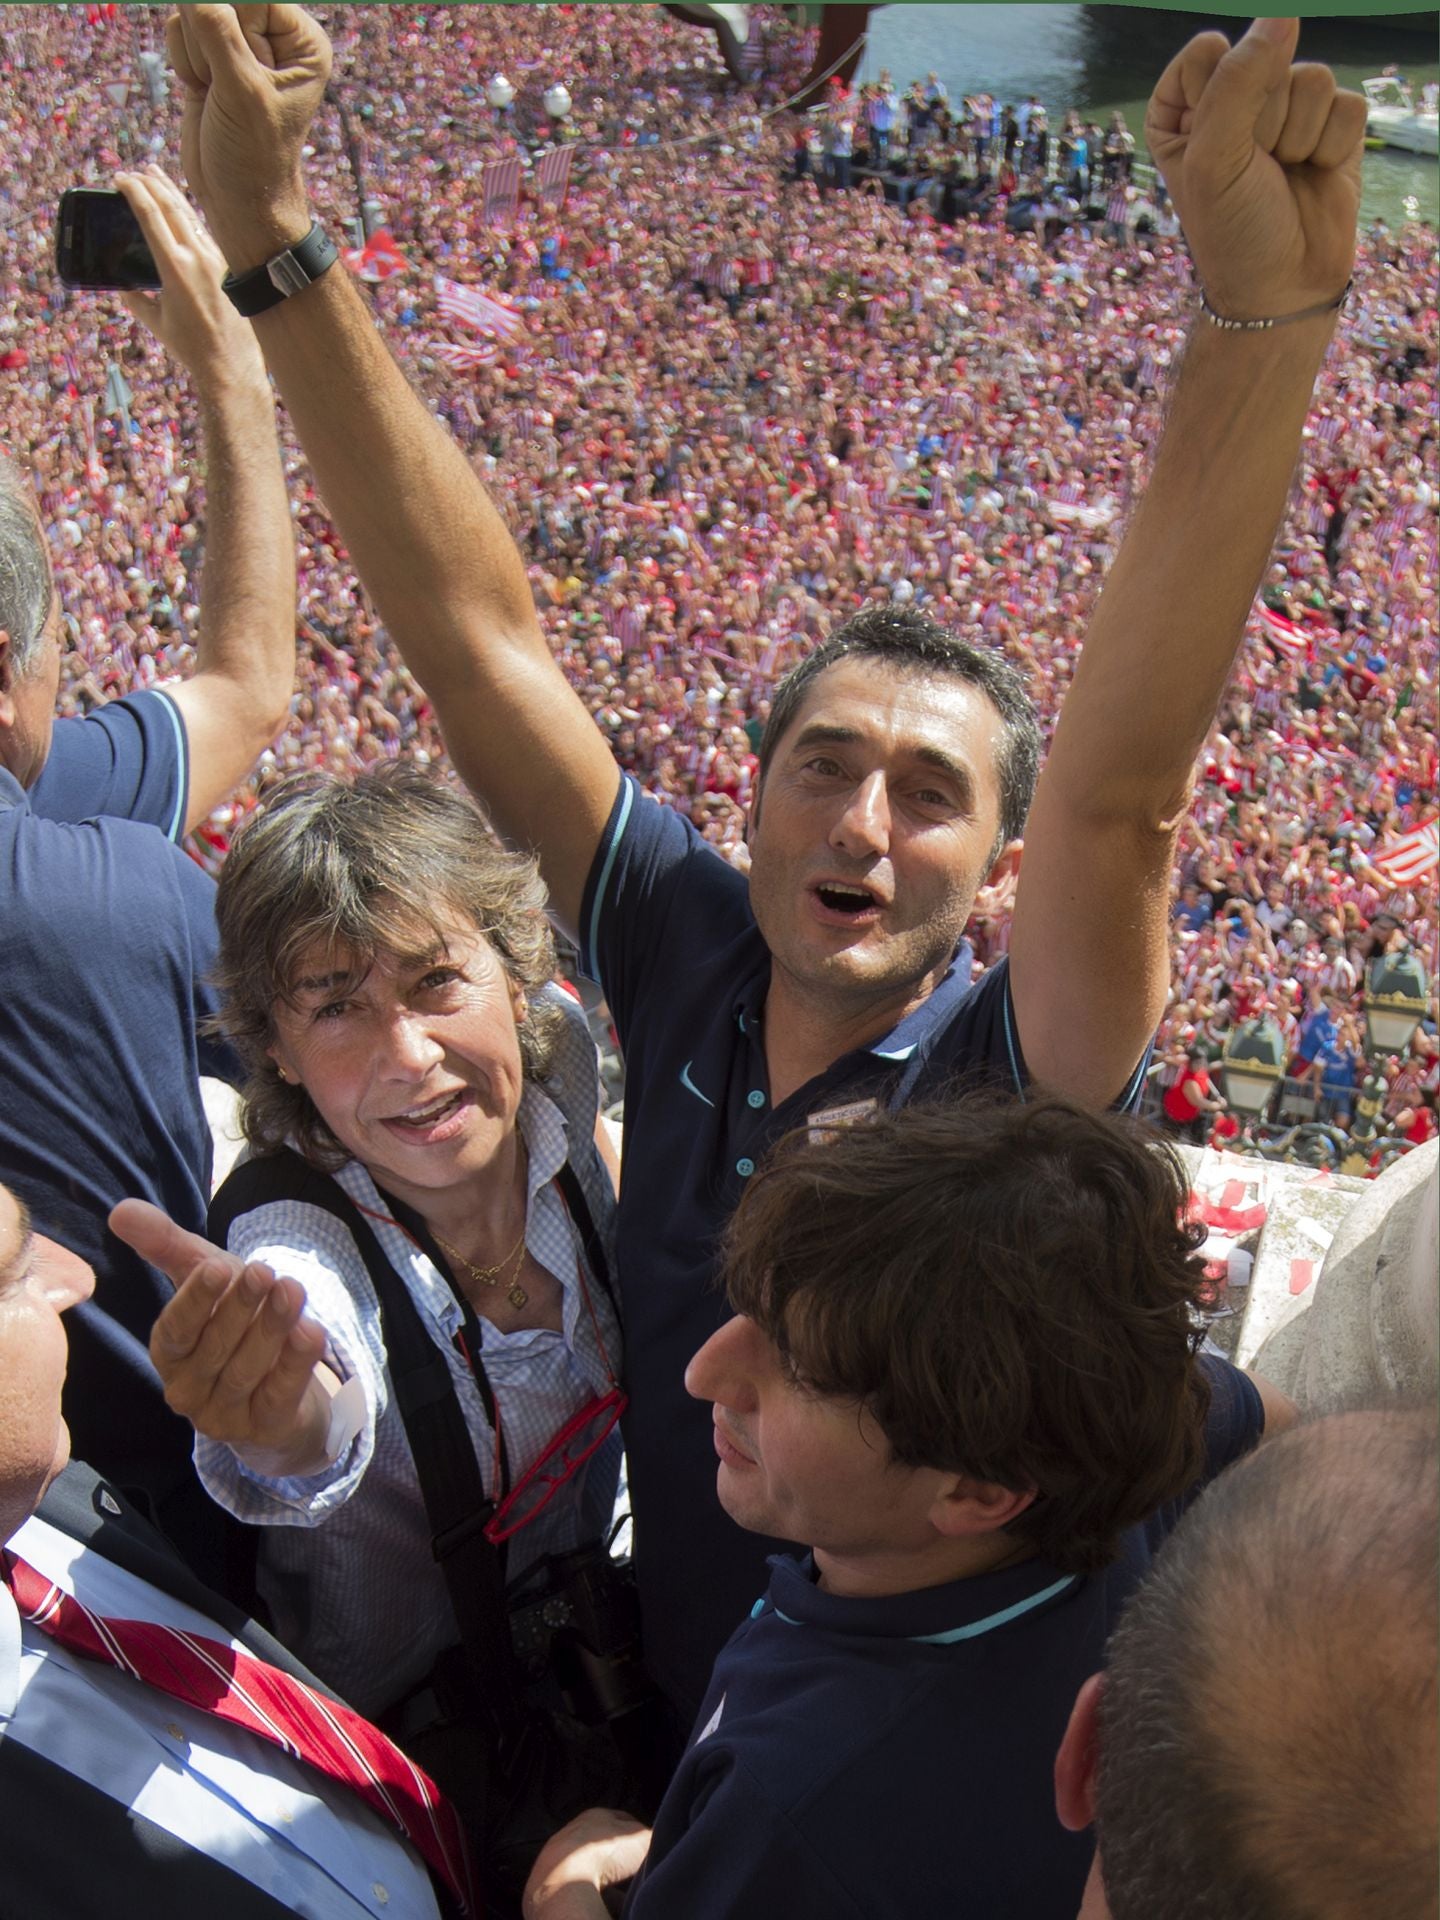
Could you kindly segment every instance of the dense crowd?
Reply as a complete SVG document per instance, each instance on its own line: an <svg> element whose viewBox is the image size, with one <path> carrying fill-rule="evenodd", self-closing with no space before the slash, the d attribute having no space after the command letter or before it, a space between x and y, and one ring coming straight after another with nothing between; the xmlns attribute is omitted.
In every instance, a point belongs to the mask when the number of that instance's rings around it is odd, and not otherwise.
<svg viewBox="0 0 1440 1920"><path fill-rule="evenodd" d="M334 9L339 106L322 116L311 166L321 210L339 230L368 195L409 266L373 290L386 335L419 388L469 452L520 537L549 641L623 763L738 863L769 686L833 622L866 603L912 604L1000 646L1025 671L1048 729L1147 462L1194 299L1182 244L1073 225L1046 244L992 216L952 225L793 177L795 118L733 91L710 41L649 8ZM1336 1028L1357 1027L1361 969L1372 950L1405 939L1434 963L1435 877L1396 887L1372 863L1391 837L1435 817L1436 544L1434 231L1376 227L1362 238L1354 289L1318 392L1297 485L1264 591L1229 702L1208 744L1182 854L1168 1046L1216 1045L1233 1016L1268 1007L1292 1030L1329 995ZM3 30L6 247L0 289L4 440L32 470L68 624L65 700L73 711L187 668L204 500L185 382L111 298L65 294L50 266L53 211L62 187L156 155L177 173L177 102L147 106L135 54L162 43L158 8L17 9ZM298 452L286 455L300 552L299 691L269 766L349 769L404 751L441 758L434 718L370 609ZM486 162L547 133L540 95L557 78L572 91L573 166L564 210L485 225L480 180ZM434 274L506 299L525 323L489 366L459 372L434 348L476 338L436 314ZM776 15L768 27L771 99L803 68L805 47ZM518 91L505 126L484 100L485 77L503 67ZM202 831L197 857L220 859L243 796ZM1006 948L1002 917L971 925L977 967ZM131 389L126 410L105 383L112 365Z"/></svg>
<svg viewBox="0 0 1440 1920"><path fill-rule="evenodd" d="M1155 82L1146 125L1207 297L1184 353L1185 260L1114 204L1019 227L1004 187L971 214L799 168L790 106L808 40L758 9L745 95L656 8L336 9L337 51L303 7L180 7L163 22L194 208L151 155L176 156L155 12L96 4L0 21L12 154L0 534L0 1775L9 1904L38 1920L116 1909L347 1920L605 1920L736 1919L903 1920L951 1911L959 1856L974 1919L1196 1920L1214 1911L1436 1912L1434 1270L1422 1258L1438 1141L1382 1181L1386 1234L1344 1232L1324 1261L1248 1255L1267 1187L1189 1167L1144 1124L1162 1011L1165 1123L1196 1142L1228 1119L1212 1051L1246 1013L1280 1013L1311 1096L1339 1116L1368 956L1434 938L1432 335L1422 235L1371 236L1328 383L1315 388L1352 275L1365 102L1295 56L1294 17L1179 44ZM70 299L45 256L63 173L114 177L155 259L160 298ZM1210 1341L1220 1275L1291 1315L1245 1370ZM602 1064L569 970L594 982L625 1068L624 1179L600 1117ZM1434 1024L1387 1088L1397 1131L1434 1123ZM232 1091L245 1153L221 1175L205 1077ZM1380 1239L1400 1281L1361 1340ZM1303 491L1275 549L1313 399ZM900 131L872 87L869 144Z"/></svg>

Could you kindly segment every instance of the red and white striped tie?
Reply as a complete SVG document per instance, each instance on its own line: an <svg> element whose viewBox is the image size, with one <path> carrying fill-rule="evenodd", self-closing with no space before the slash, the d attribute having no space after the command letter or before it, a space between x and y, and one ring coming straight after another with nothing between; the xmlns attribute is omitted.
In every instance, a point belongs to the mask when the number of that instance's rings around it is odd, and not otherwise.
<svg viewBox="0 0 1440 1920"><path fill-rule="evenodd" d="M252 1732L354 1792L409 1840L450 1890L464 1915L478 1913L465 1838L454 1808L431 1779L382 1733L358 1714L271 1665L218 1640L145 1621L97 1615L9 1550L0 1555L0 1565L22 1617L76 1654L111 1664L151 1687Z"/></svg>

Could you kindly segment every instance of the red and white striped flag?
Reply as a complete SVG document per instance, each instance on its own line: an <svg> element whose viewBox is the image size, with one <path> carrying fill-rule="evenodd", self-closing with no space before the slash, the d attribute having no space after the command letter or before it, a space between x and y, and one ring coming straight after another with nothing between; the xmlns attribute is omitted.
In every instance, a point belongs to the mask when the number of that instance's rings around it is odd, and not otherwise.
<svg viewBox="0 0 1440 1920"><path fill-rule="evenodd" d="M468 371L493 363L499 354L499 345L492 341L470 344L459 344L441 341L429 343L424 350L432 358L458 371Z"/></svg>
<svg viewBox="0 0 1440 1920"><path fill-rule="evenodd" d="M1303 630L1292 621L1262 603L1257 606L1256 610L1265 639L1292 657L1303 657L1307 649L1307 637Z"/></svg>
<svg viewBox="0 0 1440 1920"><path fill-rule="evenodd" d="M381 228L371 234L363 247L344 251L342 256L345 266L367 282L378 283L399 272L406 270L409 264L388 230Z"/></svg>
<svg viewBox="0 0 1440 1920"><path fill-rule="evenodd" d="M525 323L521 314L502 299L459 284L437 274L435 279L436 307L443 318L496 338L507 339L525 333Z"/></svg>
<svg viewBox="0 0 1440 1920"><path fill-rule="evenodd" d="M552 206L557 211L563 206L567 191L574 148L568 145L558 145L542 156L537 167L535 181L537 197L543 205Z"/></svg>
<svg viewBox="0 0 1440 1920"><path fill-rule="evenodd" d="M1372 860L1373 866L1397 887L1408 888L1425 875L1440 867L1440 821L1433 820L1393 841Z"/></svg>
<svg viewBox="0 0 1440 1920"><path fill-rule="evenodd" d="M518 155L487 164L483 178L482 216L486 224L492 226L499 224L501 220L513 217L518 203L521 167Z"/></svg>

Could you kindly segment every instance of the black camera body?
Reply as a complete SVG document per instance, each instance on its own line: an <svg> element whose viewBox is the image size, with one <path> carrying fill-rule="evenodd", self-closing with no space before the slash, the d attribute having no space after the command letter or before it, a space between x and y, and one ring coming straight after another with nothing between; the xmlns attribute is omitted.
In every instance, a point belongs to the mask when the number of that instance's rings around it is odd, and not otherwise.
<svg viewBox="0 0 1440 1920"><path fill-rule="evenodd" d="M161 281L151 250L128 202L117 189L78 187L63 192L56 222L56 275L69 288L110 290L159 289Z"/></svg>
<svg viewBox="0 0 1440 1920"><path fill-rule="evenodd" d="M641 1663L639 1603L628 1563L617 1564L599 1542L547 1557L536 1566L538 1592L517 1595L510 1605L510 1630L516 1661L528 1681L536 1682L548 1675L559 1685L569 1712L588 1725L613 1722L653 1699L654 1689Z"/></svg>
<svg viewBox="0 0 1440 1920"><path fill-rule="evenodd" d="M668 1779L669 1727L666 1707L641 1665L638 1602L629 1567L616 1564L599 1542L540 1560L508 1604L511 1645L526 1699L521 1732L503 1751L495 1744L484 1679L460 1644L443 1654L423 1685L385 1715L386 1730L438 1781L460 1810L475 1849L489 1910L502 1920L518 1915L520 1892L539 1847L560 1825L589 1805L620 1806L649 1820Z"/></svg>

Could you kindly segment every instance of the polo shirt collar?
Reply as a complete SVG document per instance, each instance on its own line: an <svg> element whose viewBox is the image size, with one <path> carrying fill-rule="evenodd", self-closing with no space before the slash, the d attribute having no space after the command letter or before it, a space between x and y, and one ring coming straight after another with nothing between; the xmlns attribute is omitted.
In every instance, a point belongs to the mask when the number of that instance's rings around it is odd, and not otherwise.
<svg viewBox="0 0 1440 1920"><path fill-rule="evenodd" d="M908 1060L922 1041L933 1031L938 1016L947 1017L972 988L973 954L969 941L962 938L944 976L928 998L906 1015L891 1030L857 1051L891 1063ZM768 953L764 962L733 1002L734 1019L741 1033L757 1039L771 976Z"/></svg>
<svg viewBox="0 0 1440 1920"><path fill-rule="evenodd" d="M1040 1556L988 1573L905 1594L860 1598L835 1595L819 1588L812 1554L801 1560L782 1554L771 1557L772 1578L768 1597L757 1605L756 1614L772 1610L784 1622L852 1636L918 1640L940 1645L960 1644L980 1638L1066 1601L1086 1585L1085 1576L1065 1573Z"/></svg>
<svg viewBox="0 0 1440 1920"><path fill-rule="evenodd" d="M889 1033L873 1042L864 1050L880 1058L895 1061L907 1060L935 1029L937 1022L947 1019L958 1003L970 992L972 984L973 956L969 942L962 939L945 974L932 993L908 1014L903 1017Z"/></svg>

